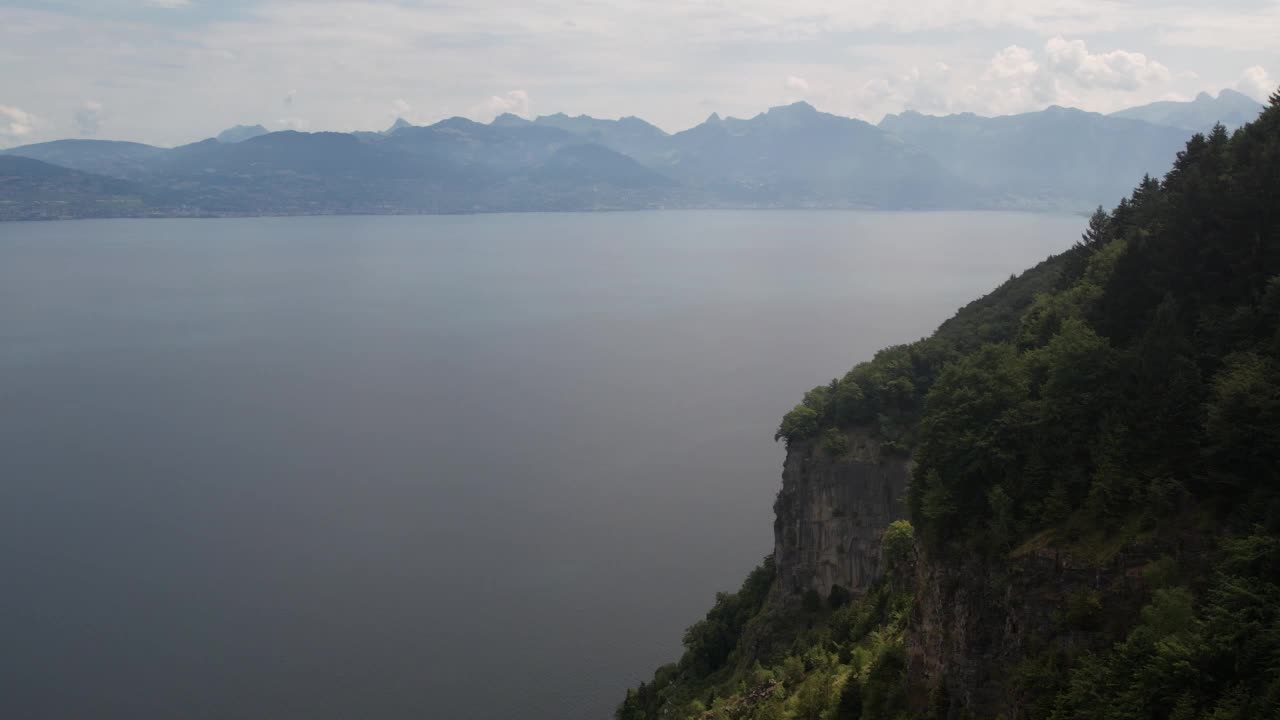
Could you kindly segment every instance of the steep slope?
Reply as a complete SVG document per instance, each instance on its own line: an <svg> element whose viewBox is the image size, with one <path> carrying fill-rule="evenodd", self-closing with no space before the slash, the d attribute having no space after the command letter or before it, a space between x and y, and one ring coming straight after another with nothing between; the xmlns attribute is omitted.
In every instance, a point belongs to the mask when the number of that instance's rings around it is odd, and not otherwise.
<svg viewBox="0 0 1280 720"><path fill-rule="evenodd" d="M686 655L627 696L617 712L623 720L654 718L983 718L1077 720L1280 718L1280 211L1280 97L1278 93L1261 117L1231 138L1222 130L1190 140L1162 181L1147 179L1110 213L1096 212L1079 243L958 312L930 338L881 352L843 377L811 391L779 426L789 450L777 509L776 550L735 595L726 595L685 635ZM910 469L904 520L889 524L878 538L842 517L859 513L850 498L868 497L876 524L892 519L874 495L875 477L892 478L904 461ZM849 567L875 568L868 575L846 572L832 546L863 555Z"/></svg>
<svg viewBox="0 0 1280 720"><path fill-rule="evenodd" d="M574 184L584 183L609 185L624 188L663 188L675 186L674 181L649 169L627 156L596 144L577 144L560 147L544 162L528 173L531 180L551 183Z"/></svg>
<svg viewBox="0 0 1280 720"><path fill-rule="evenodd" d="M528 124L501 126L480 124L457 116L426 127L404 127L376 145L380 148L449 165L456 168L468 168L473 172L485 172L497 175L525 170L544 162L563 146L582 143L581 139L565 131Z"/></svg>
<svg viewBox="0 0 1280 720"><path fill-rule="evenodd" d="M401 196L406 187L420 182L419 166L413 159L362 141L348 134L284 132L266 134L232 145L209 140L175 148L153 165L152 172L164 195L175 193L206 212L217 214L314 214L375 212L395 209L402 203Z"/></svg>
<svg viewBox="0 0 1280 720"><path fill-rule="evenodd" d="M381 133L384 135L390 135L403 128L416 127L403 118L397 117L393 124Z"/></svg>
<svg viewBox="0 0 1280 720"><path fill-rule="evenodd" d="M244 125L238 125L223 131L214 138L221 143L235 143L242 142L263 135L268 134L268 130L260 124L250 126Z"/></svg>
<svg viewBox="0 0 1280 720"><path fill-rule="evenodd" d="M146 213L148 205L144 190L135 183L76 171L24 157L0 155L0 220L32 220L138 216Z"/></svg>
<svg viewBox="0 0 1280 720"><path fill-rule="evenodd" d="M714 115L701 125L670 137L670 150L652 167L690 186L700 187L726 202L774 206L889 207L938 207L963 205L973 200L968 186L939 165L933 158L864 122L819 112L805 102L776 108L748 120L722 119Z"/></svg>
<svg viewBox="0 0 1280 720"><path fill-rule="evenodd" d="M561 112L553 115L537 117L533 122L540 126L555 128L572 133L589 142L605 146L645 164L652 164L659 156L668 151L668 134L655 126L639 118L627 117L616 120L598 119L583 115L571 117Z"/></svg>
<svg viewBox="0 0 1280 720"><path fill-rule="evenodd" d="M59 140L3 150L0 154L25 157L83 172L122 178L138 179L148 175L151 165L166 153L166 149L133 142L94 140Z"/></svg>
<svg viewBox="0 0 1280 720"><path fill-rule="evenodd" d="M1104 204L1125 193L1135 177L1164 172L1187 136L1184 130L1054 106L1041 112L990 118L967 114L938 117L911 112L886 116L878 127L935 156L945 169L984 188L984 201L995 207L1082 209Z"/></svg>
<svg viewBox="0 0 1280 720"><path fill-rule="evenodd" d="M1154 124L1175 127L1192 132L1209 132L1215 124L1221 124L1230 129L1235 129L1255 119L1264 109L1262 105L1244 94L1228 89L1223 89L1216 98L1202 91L1194 100L1186 102L1172 101L1161 101L1112 113L1111 117L1138 120Z"/></svg>

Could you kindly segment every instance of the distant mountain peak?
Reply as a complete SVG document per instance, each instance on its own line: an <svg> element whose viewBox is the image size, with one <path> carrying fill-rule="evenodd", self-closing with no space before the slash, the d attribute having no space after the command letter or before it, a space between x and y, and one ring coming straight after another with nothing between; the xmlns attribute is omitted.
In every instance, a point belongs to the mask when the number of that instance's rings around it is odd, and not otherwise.
<svg viewBox="0 0 1280 720"><path fill-rule="evenodd" d="M1201 91L1192 101L1160 101L1116 112L1112 116L1144 121L1155 124L1176 127L1194 132L1208 131L1217 122L1229 128L1238 127L1254 119L1263 109L1262 105L1249 96L1231 89L1222 89L1215 98L1211 93Z"/></svg>
<svg viewBox="0 0 1280 720"><path fill-rule="evenodd" d="M717 112L712 112L707 118L704 122L704 124L718 124L722 122L722 119Z"/></svg>
<svg viewBox="0 0 1280 720"><path fill-rule="evenodd" d="M477 127L483 127L481 124L467 118L459 116L455 116L442 120L428 127L439 129L453 129L465 131Z"/></svg>
<svg viewBox="0 0 1280 720"><path fill-rule="evenodd" d="M771 107L767 112L769 114L777 113L796 114L815 114L818 112L815 107L805 101L798 101L787 105Z"/></svg>
<svg viewBox="0 0 1280 720"><path fill-rule="evenodd" d="M384 134L391 134L402 128L413 127L415 126L399 116L388 129L384 131Z"/></svg>
<svg viewBox="0 0 1280 720"><path fill-rule="evenodd" d="M226 144L232 144L241 142L256 137L267 134L269 131L259 123L254 125L237 125L223 131L216 136L215 141Z"/></svg>
<svg viewBox="0 0 1280 720"><path fill-rule="evenodd" d="M499 127L518 127L533 124L530 120L511 113L502 113L494 118L489 125Z"/></svg>

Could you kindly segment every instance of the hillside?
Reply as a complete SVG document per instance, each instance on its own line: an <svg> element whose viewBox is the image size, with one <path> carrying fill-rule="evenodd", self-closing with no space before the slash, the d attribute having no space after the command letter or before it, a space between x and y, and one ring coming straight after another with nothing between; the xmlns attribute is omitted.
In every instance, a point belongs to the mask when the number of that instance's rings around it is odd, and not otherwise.
<svg viewBox="0 0 1280 720"><path fill-rule="evenodd" d="M1054 107L1038 112L991 118L969 114L938 117L909 112L885 117L878 127L930 154L948 171L982 187L984 201L995 207L1053 209L1070 209L1095 206L1128 191L1133 178L1164 171L1186 139L1188 131L1067 108Z"/></svg>
<svg viewBox="0 0 1280 720"><path fill-rule="evenodd" d="M670 137L668 152L653 166L690 186L698 187L729 202L792 207L810 205L846 207L936 207L963 206L972 202L971 188L965 181L945 170L933 157L867 123L821 112L804 102L772 109L746 120L713 116L702 124Z"/></svg>
<svg viewBox="0 0 1280 720"><path fill-rule="evenodd" d="M72 170L28 158L0 156L0 220L35 220L135 216L146 211L148 204L144 190L135 183Z"/></svg>
<svg viewBox="0 0 1280 720"><path fill-rule="evenodd" d="M1235 129L1254 119L1263 110L1263 106L1244 94L1228 89L1224 89L1215 97L1203 91L1191 102L1165 101L1157 102L1112 113L1112 117L1137 120L1180 128L1192 132L1209 132L1215 124L1222 124L1229 129Z"/></svg>
<svg viewBox="0 0 1280 720"><path fill-rule="evenodd" d="M1230 137L1223 129L1192 137L1162 180L1147 179L1110 212L1097 211L1079 243L962 309L927 339L885 350L837 380L814 389L781 422L777 437L788 444L771 557L685 633L683 657L628 694L616 712L619 719L710 718L1166 720L1280 718L1280 193L1280 98L1278 93L1261 117Z"/></svg>
<svg viewBox="0 0 1280 720"><path fill-rule="evenodd" d="M125 179L138 179L150 174L152 166L168 153L168 149L132 142L70 139L27 145L0 152L0 155L21 156L83 172Z"/></svg>

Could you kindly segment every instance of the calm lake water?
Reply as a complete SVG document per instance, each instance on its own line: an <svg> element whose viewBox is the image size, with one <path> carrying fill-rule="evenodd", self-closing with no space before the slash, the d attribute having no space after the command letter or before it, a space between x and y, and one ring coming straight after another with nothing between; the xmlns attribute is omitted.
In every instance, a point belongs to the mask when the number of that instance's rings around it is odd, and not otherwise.
<svg viewBox="0 0 1280 720"><path fill-rule="evenodd" d="M1075 240L1085 223L1081 218L994 213L672 212L667 213L132 221L0 225L0 718L452 718L549 720L608 718L626 688L678 656L681 632L771 550L772 505L783 449L771 441L777 420L807 389L843 372L881 347L925 336L962 304Z"/></svg>

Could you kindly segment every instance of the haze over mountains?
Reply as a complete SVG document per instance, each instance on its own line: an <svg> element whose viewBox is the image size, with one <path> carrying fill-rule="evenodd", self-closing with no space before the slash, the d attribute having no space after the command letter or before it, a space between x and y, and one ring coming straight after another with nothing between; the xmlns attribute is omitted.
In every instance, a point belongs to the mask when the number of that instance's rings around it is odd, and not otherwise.
<svg viewBox="0 0 1280 720"><path fill-rule="evenodd" d="M1221 123L1230 129L1236 128L1254 119L1260 111L1260 105L1250 97L1234 90L1224 88L1216 98L1202 91L1192 102L1161 101L1112 113L1112 117L1140 120L1156 124L1172 126L1196 132L1205 132L1212 128L1215 123Z"/></svg>
<svg viewBox="0 0 1280 720"><path fill-rule="evenodd" d="M119 216L199 216L356 213L439 213L713 207L928 208L992 208L1083 211L1125 193L1137 177L1167 168L1190 134L1222 123L1233 129L1256 116L1263 106L1227 89L1216 98L1204 94L1190 102L1158 103L1106 115L1059 107L1018 115L990 118L967 114L936 117L910 112L887 116L878 125L821 112L804 102L771 109L747 120L713 115L693 128L671 135L635 116L614 120L556 114L530 120L505 113L486 125L455 117L423 128L399 120L384 132L269 132L260 125L234 127L209 140L169 149L134 143L98 140L63 140L14 148L0 154L0 220Z"/></svg>

